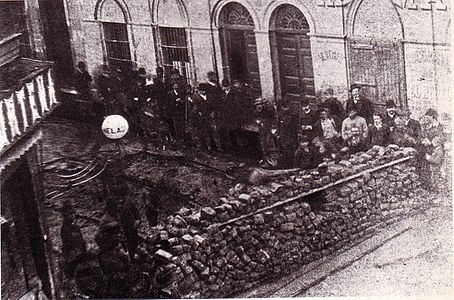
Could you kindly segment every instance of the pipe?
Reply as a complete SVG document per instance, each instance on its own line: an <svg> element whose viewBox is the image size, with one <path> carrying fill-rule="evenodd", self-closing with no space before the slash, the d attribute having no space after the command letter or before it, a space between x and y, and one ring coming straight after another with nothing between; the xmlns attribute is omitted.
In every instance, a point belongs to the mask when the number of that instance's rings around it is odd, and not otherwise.
<svg viewBox="0 0 454 300"><path fill-rule="evenodd" d="M217 55L216 51L214 35L213 28L213 22L214 14L212 11L210 0L207 0L209 10L210 20L210 31L211 39L213 50L213 57L214 71L219 82L219 76L217 59Z"/></svg>

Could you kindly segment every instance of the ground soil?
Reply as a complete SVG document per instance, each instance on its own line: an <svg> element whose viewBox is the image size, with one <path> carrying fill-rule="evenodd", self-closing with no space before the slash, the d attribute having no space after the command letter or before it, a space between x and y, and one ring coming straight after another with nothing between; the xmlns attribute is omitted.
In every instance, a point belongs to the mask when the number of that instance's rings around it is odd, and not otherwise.
<svg viewBox="0 0 454 300"><path fill-rule="evenodd" d="M216 204L219 200L236 182L240 181L239 174L244 174L253 163L252 161L218 153L206 152L174 145L163 148L144 138L127 134L119 143L112 142L103 136L99 126L91 124L50 118L43 125L42 149L44 170L44 184L46 196L45 209L51 237L57 250L61 247L60 236L60 227L62 223L61 208L65 201L71 202L75 212L76 222L80 227L89 247L95 247L94 238L98 231L99 221L106 209L106 187L115 184L111 177L118 177L126 183L127 192L125 196L138 208L142 220L140 230L146 234L149 230L144 211L148 201L154 201L159 211L159 219L163 219L181 208ZM87 177L85 183L75 186L70 186L71 181L60 176L71 175L90 167L94 163L98 163ZM101 175L90 180L91 175L96 174L104 165L105 169Z"/></svg>

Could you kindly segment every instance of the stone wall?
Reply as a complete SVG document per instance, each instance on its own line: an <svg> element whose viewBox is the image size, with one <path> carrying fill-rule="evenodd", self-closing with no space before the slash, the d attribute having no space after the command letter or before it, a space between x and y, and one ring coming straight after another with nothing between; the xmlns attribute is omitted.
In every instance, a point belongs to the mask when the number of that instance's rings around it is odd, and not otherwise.
<svg viewBox="0 0 454 300"><path fill-rule="evenodd" d="M182 297L189 298L219 297L228 296L252 286L273 274L287 272L298 266L320 258L356 241L373 230L376 225L420 207L426 200L414 164L414 150L391 145L386 148L376 146L365 153L358 153L349 159L320 165L317 169L299 172L261 185L252 186L237 184L221 200L223 204L215 207L202 207L198 209L180 209L178 213L167 218L166 222L157 226L162 246L156 253L156 257L161 263L157 273L158 278L167 278L163 287L177 290Z"/></svg>

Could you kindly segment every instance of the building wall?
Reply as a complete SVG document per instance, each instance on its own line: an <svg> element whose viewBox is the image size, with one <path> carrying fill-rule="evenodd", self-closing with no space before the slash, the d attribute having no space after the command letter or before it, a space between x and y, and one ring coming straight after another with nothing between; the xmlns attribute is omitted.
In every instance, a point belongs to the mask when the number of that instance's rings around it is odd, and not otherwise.
<svg viewBox="0 0 454 300"><path fill-rule="evenodd" d="M274 99L274 86L269 38L269 24L272 13L280 4L292 4L302 11L309 23L315 86L317 92L322 92L328 88L333 88L335 95L343 101L348 97L348 85L352 83L348 75L350 66L346 40L361 38L366 40L372 44L378 42L397 42L401 48L402 77L400 81L404 100L416 115L428 107L435 107L442 110L450 101L449 87L447 83L450 72L449 57L450 27L450 7L447 1L438 0L432 5L429 0L386 0L382 1L362 0L268 0L236 0L246 7L254 20L263 97ZM97 69L102 62L102 43L100 31L96 26L100 20L112 18L124 18L130 32L131 56L139 67L145 67L149 72L154 73L154 68L158 65L155 41L153 35L152 26L162 25L169 26L181 26L187 29L194 82L204 80L207 72L216 68L221 78L223 69L218 27L218 19L222 9L230 0L191 1L185 0L144 0L140 1L122 0L85 0L67 1L68 17L73 33L73 51L75 57L87 60L91 72Z"/></svg>

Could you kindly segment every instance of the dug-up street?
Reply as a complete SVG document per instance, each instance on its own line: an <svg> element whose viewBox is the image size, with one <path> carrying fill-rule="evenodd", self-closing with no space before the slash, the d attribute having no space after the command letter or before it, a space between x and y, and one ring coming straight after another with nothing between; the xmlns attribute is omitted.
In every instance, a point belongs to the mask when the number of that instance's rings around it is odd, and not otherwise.
<svg viewBox="0 0 454 300"><path fill-rule="evenodd" d="M454 294L453 283L453 254L452 207L451 200L445 200L437 199L430 208L424 209L395 223L381 229L369 238L349 249L305 266L297 272L244 293L239 297L354 297L380 299L408 298L413 299L452 299Z"/></svg>

